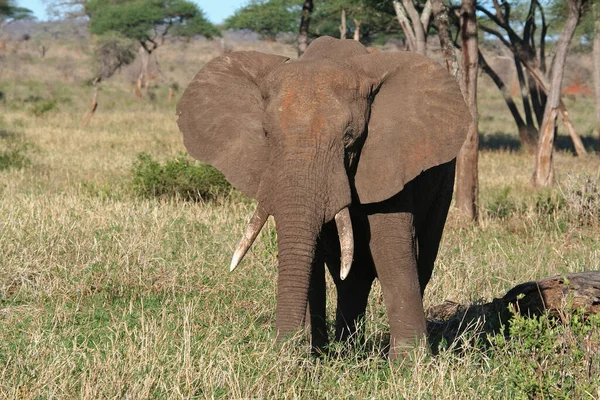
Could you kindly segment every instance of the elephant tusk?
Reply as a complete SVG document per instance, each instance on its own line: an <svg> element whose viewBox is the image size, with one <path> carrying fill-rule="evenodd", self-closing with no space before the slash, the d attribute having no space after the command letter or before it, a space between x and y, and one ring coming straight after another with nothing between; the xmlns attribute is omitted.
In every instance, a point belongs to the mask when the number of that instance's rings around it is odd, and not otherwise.
<svg viewBox="0 0 600 400"><path fill-rule="evenodd" d="M350 271L353 259L354 247L352 225L348 208L346 207L334 215L340 241L341 253L341 262L340 277L343 281L347 277Z"/></svg>
<svg viewBox="0 0 600 400"><path fill-rule="evenodd" d="M232 271L236 268L247 252L255 240L257 236L268 219L269 215L263 208L258 205L246 228L245 232L236 249L233 255L229 270Z"/></svg>

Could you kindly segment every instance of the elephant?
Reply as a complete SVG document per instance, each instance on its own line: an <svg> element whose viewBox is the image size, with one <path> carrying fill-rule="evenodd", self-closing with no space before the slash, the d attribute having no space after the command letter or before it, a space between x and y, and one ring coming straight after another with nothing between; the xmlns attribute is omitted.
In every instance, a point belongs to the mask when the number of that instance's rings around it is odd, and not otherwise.
<svg viewBox="0 0 600 400"><path fill-rule="evenodd" d="M326 320L325 264L332 275L337 292L335 340L345 341L356 336L357 323L364 317L368 298L374 278L379 278L390 327L389 357L396 358L427 336L422 296L432 272L453 192L455 161L471 121L471 116L455 80L441 65L423 56L408 52L385 53L372 51L356 41L319 36L296 62L285 57L250 51L231 52L211 60L194 77L177 104L178 125L186 148L190 155L219 169L234 187L257 201L257 207L235 252L230 268L236 268L270 215L275 219L278 242L276 337L281 340L308 324L313 350L323 351L329 343Z"/></svg>

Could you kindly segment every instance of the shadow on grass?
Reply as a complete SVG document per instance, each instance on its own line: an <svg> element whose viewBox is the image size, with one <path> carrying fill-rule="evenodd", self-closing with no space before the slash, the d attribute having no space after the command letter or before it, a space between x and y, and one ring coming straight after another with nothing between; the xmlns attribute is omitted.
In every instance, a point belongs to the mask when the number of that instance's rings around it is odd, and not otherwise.
<svg viewBox="0 0 600 400"><path fill-rule="evenodd" d="M501 132L493 132L495 133L480 134L479 141L480 149L489 150L520 151L522 147L519 137ZM556 137L555 142L555 149L562 151L568 151L576 155L571 137L561 135ZM581 139L585 148L589 152L598 151L599 147L599 142L597 137L591 136L582 136Z"/></svg>
<svg viewBox="0 0 600 400"><path fill-rule="evenodd" d="M431 307L427 311L427 328L432 351L435 355L443 345L460 347L461 338L464 334L469 333L464 337L477 341L484 346L488 341L478 341L479 338L484 338L490 335L503 334L507 337L509 324L514 314L518 313L525 316L540 316L546 313L561 320L566 320L565 316L575 311L580 311L585 315L600 314L600 271L588 271L584 272L560 275L520 284L511 289L501 298L496 298L488 303L476 303L469 305L463 305L448 301L440 305Z"/></svg>

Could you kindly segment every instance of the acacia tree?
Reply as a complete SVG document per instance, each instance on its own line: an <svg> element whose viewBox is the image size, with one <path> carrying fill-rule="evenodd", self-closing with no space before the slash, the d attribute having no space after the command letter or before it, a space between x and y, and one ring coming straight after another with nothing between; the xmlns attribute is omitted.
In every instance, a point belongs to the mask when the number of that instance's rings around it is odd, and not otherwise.
<svg viewBox="0 0 600 400"><path fill-rule="evenodd" d="M140 53L142 67L137 81L138 95L140 89L147 86L148 63L151 55L164 41L167 35L182 37L191 37L195 35L202 35L209 37L218 36L219 32L206 18L201 10L193 2L186 0L132 0L115 2L110 0L91 0L85 3L85 10L90 19L89 29L92 34L102 35L112 32L136 41L140 44Z"/></svg>
<svg viewBox="0 0 600 400"><path fill-rule="evenodd" d="M548 78L547 73L545 49L548 26L542 5L539 0L530 0L521 35L515 29L514 14L510 3L505 1L501 3L497 0L492 0L490 8L483 3L478 3L476 9L485 16L479 20L479 28L485 32L496 37L513 55L521 89L521 96L525 117L525 121L519 114L517 108L509 97L504 84L497 74L490 68L482 54L480 63L484 72L488 73L502 92L519 130L519 134L524 145L533 153L537 151L539 132L542 125L548 95L552 88L552 81ZM559 113L572 140L576 151L578 155L585 155L586 151L581 140L576 131L566 107L559 96ZM542 25L536 42L537 23L538 18ZM533 119L534 114L537 122L537 129Z"/></svg>
<svg viewBox="0 0 600 400"><path fill-rule="evenodd" d="M540 135L533 178L534 185L539 186L548 186L552 185L554 176L553 157L554 134L556 123L556 119L561 107L560 92L564 73L564 69L568 48L580 18L582 10L585 0L567 0L569 12L568 17L563 30L556 45L556 49L551 68L551 88L549 92L544 114L543 121L540 128Z"/></svg>
<svg viewBox="0 0 600 400"><path fill-rule="evenodd" d="M228 29L248 29L261 35L262 38L274 40L279 33L290 33L297 30L300 19L300 2L296 0L251 0L247 5L237 10L229 17L225 21L225 27Z"/></svg>
<svg viewBox="0 0 600 400"><path fill-rule="evenodd" d="M347 34L357 41L368 42L378 35L399 35L400 29L391 2L383 2L379 0L320 0L315 2L315 8L311 21L311 34L317 36L323 35L338 36L338 31L340 38L345 39Z"/></svg>
<svg viewBox="0 0 600 400"><path fill-rule="evenodd" d="M0 0L0 27L4 26L9 23L17 20L29 18L33 17L32 11L26 8L17 6L14 0Z"/></svg>
<svg viewBox="0 0 600 400"><path fill-rule="evenodd" d="M592 14L594 18L594 29L593 52L594 76L595 97L596 103L596 117L598 140L598 149L600 152L600 3L596 1L593 5Z"/></svg>

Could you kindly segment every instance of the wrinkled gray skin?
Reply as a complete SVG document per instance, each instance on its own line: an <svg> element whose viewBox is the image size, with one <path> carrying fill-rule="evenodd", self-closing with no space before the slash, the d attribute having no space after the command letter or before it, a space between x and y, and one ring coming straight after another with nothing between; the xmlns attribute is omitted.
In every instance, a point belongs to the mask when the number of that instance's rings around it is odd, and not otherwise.
<svg viewBox="0 0 600 400"><path fill-rule="evenodd" d="M278 236L279 258L276 326L279 337L291 334L304 325L309 314L313 348L320 349L329 342L326 331L324 263L328 266L336 284L338 295L335 340L345 340L355 332L356 324L365 313L367 299L375 276L381 281L391 332L390 357L395 357L426 334L422 295L431 275L453 190L454 160L464 140L471 119L455 81L436 62L412 53L372 53L355 41L321 37L313 42L299 61L290 62L284 57L252 52L235 52L213 59L193 79L177 106L178 122L186 147L192 156L219 168L234 186L258 200L259 206L275 218ZM354 233L354 260L346 280L340 280L340 245L333 217L348 206Z"/></svg>

